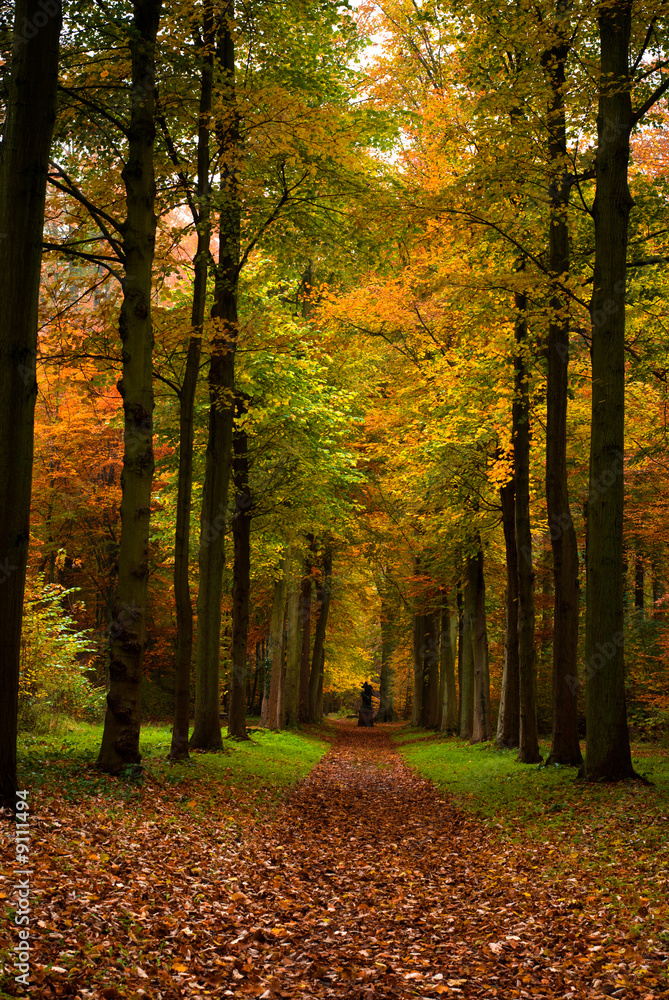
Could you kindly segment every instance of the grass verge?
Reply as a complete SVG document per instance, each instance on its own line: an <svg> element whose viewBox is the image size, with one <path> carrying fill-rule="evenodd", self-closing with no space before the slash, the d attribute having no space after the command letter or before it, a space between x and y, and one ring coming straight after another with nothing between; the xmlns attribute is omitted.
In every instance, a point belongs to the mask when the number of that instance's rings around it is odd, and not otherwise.
<svg viewBox="0 0 669 1000"><path fill-rule="evenodd" d="M516 761L516 751L499 749L488 743L473 745L458 739L406 728L393 737L405 762L448 794L456 807L476 815L506 843L524 851L537 879L562 879L567 894L571 884L587 884L603 909L623 913L631 931L667 947L669 939L669 751L642 744L633 745L632 752L637 770L654 783L648 787L635 782L590 785L576 779L575 769L556 766L522 765ZM542 743L541 752L545 759L550 746Z"/></svg>
<svg viewBox="0 0 669 1000"><path fill-rule="evenodd" d="M321 758L328 748L324 728L312 727L296 732L277 733L266 730L253 730L249 741L239 742L224 740L223 750L210 753L193 752L188 763L172 764L167 759L172 738L168 724L150 724L142 727L140 745L144 772L140 780L122 776L114 778L96 771L95 765L102 737L102 725L68 722L54 734L42 735L22 734L19 739L19 781L38 801L54 797L72 801L90 799L128 802L141 801L156 794L168 794L177 804L183 800L232 801L261 804L281 796L293 784L305 776Z"/></svg>

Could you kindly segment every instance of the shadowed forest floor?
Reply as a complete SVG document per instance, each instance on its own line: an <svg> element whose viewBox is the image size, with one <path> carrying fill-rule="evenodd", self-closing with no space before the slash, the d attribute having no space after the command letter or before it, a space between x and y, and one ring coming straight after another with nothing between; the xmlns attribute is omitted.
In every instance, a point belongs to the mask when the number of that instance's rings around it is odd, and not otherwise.
<svg viewBox="0 0 669 1000"><path fill-rule="evenodd" d="M254 814L247 801L210 803L180 802L181 811L152 797L136 809L122 803L103 822L90 799L62 814L47 811L35 821L32 976L40 997L187 999L230 996L316 998L500 997L649 998L667 996L665 953L649 949L599 905L588 886L564 879L552 884L538 869L536 857L515 844L502 845L494 830L449 805L432 786L404 764L390 738L390 726L364 730L349 723L337 723L332 748L286 798ZM5 977L5 995L20 995Z"/></svg>

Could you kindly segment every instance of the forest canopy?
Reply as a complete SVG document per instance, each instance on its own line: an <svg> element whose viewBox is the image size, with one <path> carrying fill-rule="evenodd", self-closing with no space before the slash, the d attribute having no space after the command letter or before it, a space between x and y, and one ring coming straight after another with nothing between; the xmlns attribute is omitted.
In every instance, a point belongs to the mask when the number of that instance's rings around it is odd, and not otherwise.
<svg viewBox="0 0 669 1000"><path fill-rule="evenodd" d="M246 739L249 716L273 731L357 711L362 682L373 684L375 720L412 719L412 724L516 748L521 762L540 762L539 735L551 734L548 762L577 767L590 782L636 777L628 736L665 734L669 719L667 379L667 9L630 2L431 2L203 2L18 0L1 25L3 138L0 166L0 470L0 619L3 623L0 767L3 804L15 803L17 726L39 731L58 713L105 723L97 767L114 774L140 765L141 718L172 719L171 759L222 746L221 715L231 737Z"/></svg>

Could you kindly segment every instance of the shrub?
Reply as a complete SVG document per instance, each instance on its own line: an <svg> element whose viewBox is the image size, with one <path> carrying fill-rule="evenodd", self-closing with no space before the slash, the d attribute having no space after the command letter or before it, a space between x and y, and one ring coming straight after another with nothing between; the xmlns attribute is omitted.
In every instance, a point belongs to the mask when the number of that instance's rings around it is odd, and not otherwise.
<svg viewBox="0 0 669 1000"><path fill-rule="evenodd" d="M41 576L27 581L22 634L21 661L19 693L19 725L21 729L36 730L52 729L60 716L66 715L77 720L95 722L103 718L105 707L105 691L91 684L84 674L87 656L93 651L88 635L79 630L70 610L77 590L68 590L56 584L46 584Z"/></svg>

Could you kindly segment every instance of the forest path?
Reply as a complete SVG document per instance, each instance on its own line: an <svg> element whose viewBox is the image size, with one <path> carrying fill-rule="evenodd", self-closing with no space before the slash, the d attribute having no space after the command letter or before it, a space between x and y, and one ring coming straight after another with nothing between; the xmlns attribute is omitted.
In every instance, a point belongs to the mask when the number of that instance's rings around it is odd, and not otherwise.
<svg viewBox="0 0 669 1000"><path fill-rule="evenodd" d="M297 786L277 816L257 829L252 851L245 852L240 881L249 907L265 913L264 927L253 930L243 946L250 950L257 995L308 998L419 997L651 997L660 995L631 982L632 966L625 964L625 944L610 956L602 946L608 929L587 916L580 887L550 884L518 847L501 848L499 839L482 824L449 806L432 785L403 764L386 727L369 729L338 723L332 748L306 779ZM239 981L232 993L253 992Z"/></svg>

